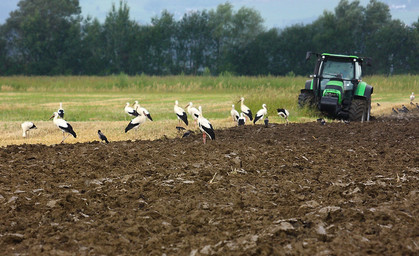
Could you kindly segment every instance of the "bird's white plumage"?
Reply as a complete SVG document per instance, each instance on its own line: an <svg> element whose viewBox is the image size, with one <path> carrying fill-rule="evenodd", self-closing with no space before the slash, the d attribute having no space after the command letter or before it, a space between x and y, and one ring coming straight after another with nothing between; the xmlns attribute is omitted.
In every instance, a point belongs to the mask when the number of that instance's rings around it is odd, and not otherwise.
<svg viewBox="0 0 419 256"><path fill-rule="evenodd" d="M187 113L182 108L178 106L179 102L178 104L178 100L175 101L174 109L174 113L178 115L183 115L183 113Z"/></svg>
<svg viewBox="0 0 419 256"><path fill-rule="evenodd" d="M130 122L127 127L126 126L125 132L127 132L132 129L138 129L139 126L141 126L141 124L145 123L147 118L145 114L143 113L142 113L136 117L130 121Z"/></svg>
<svg viewBox="0 0 419 256"><path fill-rule="evenodd" d="M37 128L34 124L34 123L27 121L21 124L21 125L23 133L23 137L27 137L29 134L29 130L32 129L37 129Z"/></svg>
<svg viewBox="0 0 419 256"><path fill-rule="evenodd" d="M262 104L262 109L258 110L258 111L255 116L254 121L255 124L256 122L257 121L263 119L264 116L267 115L267 111L266 104Z"/></svg>
<svg viewBox="0 0 419 256"><path fill-rule="evenodd" d="M145 115L143 114L141 115L140 115L136 117L133 119L132 119L131 123L135 124L139 124L139 125L143 124L146 120L147 119Z"/></svg>
<svg viewBox="0 0 419 256"><path fill-rule="evenodd" d="M205 142L205 136L204 134L208 135L212 140L215 139L215 136L213 127L209 121L205 118L202 115L202 108L203 107L199 106L199 113L198 120L197 118L199 128L202 132L204 137L204 144Z"/></svg>
<svg viewBox="0 0 419 256"><path fill-rule="evenodd" d="M251 110L245 105L244 104L244 97L241 97L240 99L241 105L240 109L242 110L240 111L244 113L246 117L248 117L251 122L253 119Z"/></svg>
<svg viewBox="0 0 419 256"><path fill-rule="evenodd" d="M138 101L135 101L134 105L134 109L139 113L144 113L146 115L150 115L150 112L146 109L143 107L142 108Z"/></svg>
<svg viewBox="0 0 419 256"><path fill-rule="evenodd" d="M413 102L415 98L414 92L412 92L412 94L410 96L410 101Z"/></svg>
<svg viewBox="0 0 419 256"><path fill-rule="evenodd" d="M289 115L289 113L285 108L283 112L278 112L278 115L284 118L287 118Z"/></svg>
<svg viewBox="0 0 419 256"><path fill-rule="evenodd" d="M130 105L129 102L127 102L125 107L124 110L127 114L134 116L136 116L137 111L133 108L128 105Z"/></svg>
<svg viewBox="0 0 419 256"><path fill-rule="evenodd" d="M188 124L187 118L185 110L178 106L178 100L176 100L175 103L174 108L174 112L176 115L180 123L180 120L185 119L183 120L187 126Z"/></svg>
<svg viewBox="0 0 419 256"><path fill-rule="evenodd" d="M74 138L76 138L76 134L73 129L71 125L63 119L58 119L58 115L59 116L57 112L54 112L52 117L50 118L54 117L53 122L63 133L63 137L62 144L64 141L68 136L64 138L64 134L67 133L73 135Z"/></svg>
<svg viewBox="0 0 419 256"><path fill-rule="evenodd" d="M186 107L189 114L191 115L194 120L197 120L200 114L200 111L194 107L193 106L192 102L189 102L189 103Z"/></svg>
<svg viewBox="0 0 419 256"><path fill-rule="evenodd" d="M279 116L284 118L288 124L288 120L289 114L288 110L284 109L277 109L277 112Z"/></svg>
<svg viewBox="0 0 419 256"><path fill-rule="evenodd" d="M234 122L237 122L239 117L240 117L239 112L236 110L235 109L234 103L232 106L232 110L230 112L232 118Z"/></svg>
<svg viewBox="0 0 419 256"><path fill-rule="evenodd" d="M245 105L244 104L244 97L241 97L241 101L240 99L241 105L241 110L244 114L249 113L250 109L251 108L249 108Z"/></svg>
<svg viewBox="0 0 419 256"><path fill-rule="evenodd" d="M64 132L66 132L66 131L62 129L68 128L68 123L63 119L58 119L58 113L56 112L54 112L54 116L53 123Z"/></svg>

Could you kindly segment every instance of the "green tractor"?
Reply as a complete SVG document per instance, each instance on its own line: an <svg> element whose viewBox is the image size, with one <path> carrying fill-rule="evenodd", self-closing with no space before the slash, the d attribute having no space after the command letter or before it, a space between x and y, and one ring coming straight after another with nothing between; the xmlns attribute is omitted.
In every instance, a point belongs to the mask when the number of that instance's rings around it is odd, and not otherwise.
<svg viewBox="0 0 419 256"><path fill-rule="evenodd" d="M301 90L298 99L298 103L300 107L308 106L311 107L316 107L323 113L329 117L354 121L369 121L370 117L371 103L371 95L373 92L373 87L361 80L363 62L370 66L370 59L355 56L324 53L322 54L307 52L306 61L314 54L317 58L314 74L310 76L312 79L306 81L305 88Z"/></svg>

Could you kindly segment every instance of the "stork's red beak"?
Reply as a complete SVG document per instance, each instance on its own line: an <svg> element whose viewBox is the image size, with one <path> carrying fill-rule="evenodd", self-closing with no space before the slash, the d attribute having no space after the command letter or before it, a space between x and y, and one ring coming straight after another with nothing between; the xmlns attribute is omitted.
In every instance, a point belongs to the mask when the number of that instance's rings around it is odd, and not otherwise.
<svg viewBox="0 0 419 256"><path fill-rule="evenodd" d="M186 108L190 105L188 103L185 108Z"/></svg>
<svg viewBox="0 0 419 256"><path fill-rule="evenodd" d="M49 119L49 120L55 117L55 114L53 114Z"/></svg>

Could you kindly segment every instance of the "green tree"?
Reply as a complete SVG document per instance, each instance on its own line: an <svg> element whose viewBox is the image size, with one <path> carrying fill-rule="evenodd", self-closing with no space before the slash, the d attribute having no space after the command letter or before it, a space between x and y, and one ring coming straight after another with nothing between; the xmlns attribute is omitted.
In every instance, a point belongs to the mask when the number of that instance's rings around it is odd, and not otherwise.
<svg viewBox="0 0 419 256"><path fill-rule="evenodd" d="M81 45L82 55L82 73L90 75L104 74L106 67L107 60L105 39L104 28L100 23L98 19L96 18L92 20L89 16L84 22L82 29Z"/></svg>
<svg viewBox="0 0 419 256"><path fill-rule="evenodd" d="M213 60L212 50L214 49L214 42L211 36L211 33L209 25L209 14L204 10L203 12L194 12L184 15L182 19L178 23L178 33L176 33L176 55L177 65L180 69L180 71L186 74L193 74L195 75L203 71L205 67L210 68Z"/></svg>
<svg viewBox="0 0 419 256"><path fill-rule="evenodd" d="M136 23L130 20L129 8L126 2L121 0L119 3L119 9L116 8L115 4L113 4L111 10L107 15L104 25L104 32L106 56L105 63L107 65L107 69L106 73L119 73L121 72L130 73L134 72L130 68L130 59L134 56L131 56L131 52L135 45L135 41Z"/></svg>
<svg viewBox="0 0 419 256"><path fill-rule="evenodd" d="M282 52L280 46L280 41L279 34L277 29L270 29L269 31L263 32L257 35L257 37L244 47L240 51L237 55L237 62L239 62L240 74L245 75L257 76L258 75L265 75L269 74L276 75L280 74L281 68L279 64L283 58L281 56Z"/></svg>
<svg viewBox="0 0 419 256"><path fill-rule="evenodd" d="M148 69L151 74L161 75L165 75L172 74L175 55L175 50L174 41L176 30L177 25L172 14L171 14L166 10L162 12L160 17L153 17L151 22L152 26L148 29L147 34L147 38L149 43L148 48L148 53L147 60L144 60L149 62Z"/></svg>
<svg viewBox="0 0 419 256"><path fill-rule="evenodd" d="M215 73L219 74L223 71L232 71L233 69L231 65L228 61L227 54L229 50L229 41L231 40L233 23L233 6L229 3L228 3L218 5L216 10L209 10L209 16L211 33L215 43L213 53L215 57L214 67Z"/></svg>
<svg viewBox="0 0 419 256"><path fill-rule="evenodd" d="M232 70L236 74L245 74L243 69L246 69L249 64L245 57L242 57L250 54L248 46L254 42L257 38L263 31L264 33L263 20L259 13L253 9L242 7L237 12L233 14L232 23L231 33L231 37L227 45L228 46L227 59L228 63Z"/></svg>
<svg viewBox="0 0 419 256"><path fill-rule="evenodd" d="M75 68L79 65L77 56L80 36L80 9L78 0L57 0L53 1L45 0L21 0L18 4L19 8L11 13L5 24L5 37L8 42L7 51L16 62L20 63L22 68L21 72L29 74L50 74L73 73Z"/></svg>

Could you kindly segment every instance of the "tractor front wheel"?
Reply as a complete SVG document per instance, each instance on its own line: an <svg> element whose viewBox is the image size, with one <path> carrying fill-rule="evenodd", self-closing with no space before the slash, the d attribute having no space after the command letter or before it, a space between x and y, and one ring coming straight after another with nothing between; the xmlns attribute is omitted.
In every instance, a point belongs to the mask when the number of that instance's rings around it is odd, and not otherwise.
<svg viewBox="0 0 419 256"><path fill-rule="evenodd" d="M369 101L365 99L353 99L351 105L349 109L349 120L352 121L361 121L361 122L365 121L369 121L370 115L370 109L371 109L370 105L370 101Z"/></svg>
<svg viewBox="0 0 419 256"><path fill-rule="evenodd" d="M301 94L300 92L298 99L298 103L299 107L304 107L306 106L311 107L314 103L314 95L309 93L303 92Z"/></svg>

